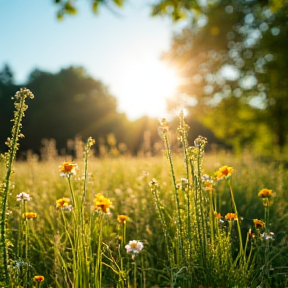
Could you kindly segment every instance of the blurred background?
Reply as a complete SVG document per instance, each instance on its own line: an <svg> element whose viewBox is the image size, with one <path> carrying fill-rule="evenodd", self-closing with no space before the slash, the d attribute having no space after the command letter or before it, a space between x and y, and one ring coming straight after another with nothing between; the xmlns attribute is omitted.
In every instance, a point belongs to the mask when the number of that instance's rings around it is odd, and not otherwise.
<svg viewBox="0 0 288 288"><path fill-rule="evenodd" d="M238 152L249 149L255 155L283 155L287 149L288 113L288 37L288 1L264 0L174 0L105 0L76 1L68 0L0 0L0 152L5 151L5 140L10 134L13 111L13 96L20 87L28 87L36 97L28 103L29 107L24 120L23 133L26 137L21 140L21 156L24 160L28 151L39 154L45 149L63 155L76 153L78 143L90 136L96 139L96 154L156 155L159 151L158 118L167 117L173 126L177 127L177 113L184 108L190 129L190 144L200 134L208 138L210 149L228 149Z"/></svg>

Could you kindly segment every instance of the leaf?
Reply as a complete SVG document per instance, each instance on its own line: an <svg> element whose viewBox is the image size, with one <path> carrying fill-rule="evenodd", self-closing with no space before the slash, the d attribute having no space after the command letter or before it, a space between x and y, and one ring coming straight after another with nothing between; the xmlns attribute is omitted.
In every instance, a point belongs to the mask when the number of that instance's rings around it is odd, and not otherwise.
<svg viewBox="0 0 288 288"><path fill-rule="evenodd" d="M99 13L98 12L98 9L99 3L100 2L94 1L92 5L92 9L95 14Z"/></svg>

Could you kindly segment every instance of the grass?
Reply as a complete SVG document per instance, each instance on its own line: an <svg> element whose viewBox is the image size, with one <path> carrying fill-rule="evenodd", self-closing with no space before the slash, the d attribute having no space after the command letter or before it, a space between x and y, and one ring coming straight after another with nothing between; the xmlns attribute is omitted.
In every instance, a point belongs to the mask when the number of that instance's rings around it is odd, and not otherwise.
<svg viewBox="0 0 288 288"><path fill-rule="evenodd" d="M91 154L92 139L87 140L84 157L74 162L78 167L75 175L71 173L60 177L59 167L66 159L59 158L45 162L39 162L32 158L27 162L11 162L8 166L14 171L7 177L6 161L1 162L2 188L9 179L9 188L1 190L1 204L7 195L6 209L1 211L4 218L5 237L1 236L2 249L1 274L2 287L141 287L211 287L216 288L251 287L286 287L288 274L287 245L288 218L287 169L279 162L264 162L246 153L237 156L223 152L204 154L205 139L199 137L193 147L186 142L188 129L182 114L178 130L181 144L179 151L171 151L169 125L163 119L159 131L163 141L163 156L146 158L110 157L102 159L96 158ZM258 192L264 188L271 189L276 195L268 206L263 205L267 199L258 196ZM16 201L16 196L22 192L28 193L32 197L31 201ZM262 220L265 224L260 230L254 226L255 219ZM27 212L37 213L37 218L29 219L22 216ZM227 175L220 168L226 165L233 168ZM119 221L118 215L128 215L128 220ZM222 179L218 181L214 177L216 170ZM57 210L56 200L68 199L58 203Z"/></svg>

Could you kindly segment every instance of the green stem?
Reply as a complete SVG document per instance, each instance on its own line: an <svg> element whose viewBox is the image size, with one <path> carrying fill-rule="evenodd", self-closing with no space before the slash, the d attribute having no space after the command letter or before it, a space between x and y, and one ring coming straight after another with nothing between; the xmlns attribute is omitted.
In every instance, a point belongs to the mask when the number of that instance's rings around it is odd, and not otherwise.
<svg viewBox="0 0 288 288"><path fill-rule="evenodd" d="M12 137L9 144L9 150L7 154L6 165L7 170L6 175L3 182L2 187L4 187L3 192L1 207L1 222L0 231L1 247L1 251L3 262L3 267L1 267L2 273L1 277L5 282L7 287L9 284L8 257L7 245L6 224L6 220L8 201L8 197L10 186L10 178L13 171L12 170L13 163L18 149L18 141L22 124L21 123L24 113L27 108L25 104L25 100L26 96L24 94L23 97L20 97L20 104L17 103L16 112L14 112L15 117L13 118L14 124L12 130Z"/></svg>
<svg viewBox="0 0 288 288"><path fill-rule="evenodd" d="M230 192L232 204L233 204L234 211L237 217L237 227L239 239L239 243L240 255L243 256L243 260L245 263L245 258L246 258L243 252L243 243L242 238L241 229L239 221L239 217L235 201L232 187L231 180L229 179L227 180Z"/></svg>
<svg viewBox="0 0 288 288"><path fill-rule="evenodd" d="M136 260L134 260L134 282L133 280L134 284L133 282L133 288L137 288L137 267Z"/></svg>
<svg viewBox="0 0 288 288"><path fill-rule="evenodd" d="M177 186L176 185L176 180L175 176L173 163L171 155L171 150L168 139L167 134L164 134L163 138L168 160L170 165L170 169L171 173L175 199L176 204L177 216L177 234L179 250L181 257L183 258L183 250L182 231L182 224L180 212L180 204ZM181 261L178 261L178 265L179 263Z"/></svg>

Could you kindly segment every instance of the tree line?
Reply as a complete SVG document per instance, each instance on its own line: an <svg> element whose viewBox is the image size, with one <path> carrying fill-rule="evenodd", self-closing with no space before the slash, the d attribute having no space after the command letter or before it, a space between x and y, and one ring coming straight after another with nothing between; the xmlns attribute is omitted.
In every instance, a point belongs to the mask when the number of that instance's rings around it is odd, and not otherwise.
<svg viewBox="0 0 288 288"><path fill-rule="evenodd" d="M144 116L134 121L130 121L125 114L117 112L117 101L104 84L88 75L83 67L71 67L63 69L55 74L35 69L29 76L26 85L15 85L10 67L6 65L0 73L0 147L0 151L5 151L5 139L9 137L12 124L9 120L13 118L13 101L11 97L23 86L29 88L36 97L28 103L29 108L23 120L23 133L25 138L21 139L20 148L21 152L29 150L39 154L44 145L49 145L50 141L55 141L58 153L72 153L71 142L75 137L84 141L90 136L96 139L96 154L101 154L104 146L107 153L128 153L133 156L140 153L150 155L157 154L163 147L158 145L161 140L158 134L158 120ZM201 130L212 139L211 131L201 129L201 124L191 119L193 127L192 137L196 138ZM177 125L176 121L170 125Z"/></svg>

